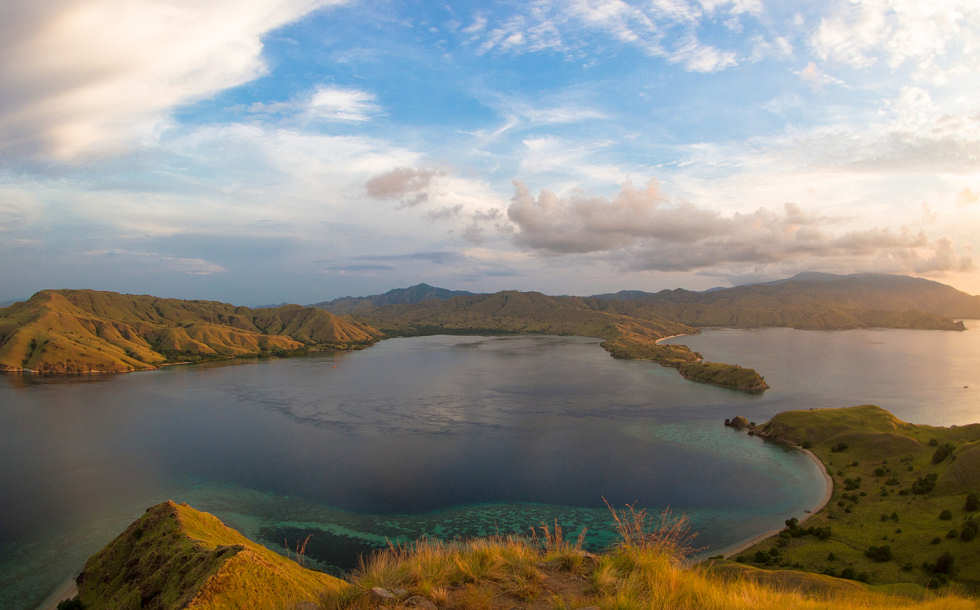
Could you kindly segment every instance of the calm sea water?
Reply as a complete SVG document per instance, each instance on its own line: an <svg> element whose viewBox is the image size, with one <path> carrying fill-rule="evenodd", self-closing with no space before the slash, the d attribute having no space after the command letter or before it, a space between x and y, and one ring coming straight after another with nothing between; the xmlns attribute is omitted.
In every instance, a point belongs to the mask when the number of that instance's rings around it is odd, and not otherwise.
<svg viewBox="0 0 980 610"><path fill-rule="evenodd" d="M280 549L312 534L308 552L317 567L338 572L352 567L358 555L391 540L410 540L424 534L445 538L515 532L558 519L571 533L588 527L588 545L598 549L612 541L603 496L616 505L632 502L657 510L667 506L691 518L707 554L776 526L820 501L823 482L817 468L804 457L723 428L722 419L739 413L759 422L784 409L877 403L914 422L948 424L980 421L980 333L901 331L807 332L773 329L757 331L713 331L681 339L710 358L760 368L774 388L759 398L685 381L673 371L649 363L611 359L593 339L558 337L431 337L388 340L360 353L168 369L103 378L60 379L0 375L0 608L32 608L149 505L171 498L213 512L249 536Z"/></svg>

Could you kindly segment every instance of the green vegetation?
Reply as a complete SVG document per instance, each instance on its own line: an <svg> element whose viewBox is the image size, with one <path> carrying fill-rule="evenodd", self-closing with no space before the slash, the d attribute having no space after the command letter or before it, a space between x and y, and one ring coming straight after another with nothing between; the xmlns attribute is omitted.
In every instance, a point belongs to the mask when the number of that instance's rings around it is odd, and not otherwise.
<svg viewBox="0 0 980 610"><path fill-rule="evenodd" d="M581 550L582 536L569 541L558 524L540 527L531 538L502 537L450 542L425 540L380 551L364 560L347 582L308 569L250 541L206 513L169 502L152 508L102 551L90 559L78 579L79 597L62 603L65 609L104 608L251 608L463 608L600 608L605 609L668 608L681 610L907 608L923 610L956 610L976 607L974 601L950 594L921 591L902 595L879 591L858 582L792 570L765 570L716 559L696 566L686 563L693 539L685 519L665 513L658 519L632 507L610 511L620 535L620 543L599 556ZM937 573L954 572L955 560L941 555L930 568Z"/></svg>
<svg viewBox="0 0 980 610"><path fill-rule="evenodd" d="M750 428L754 434L791 445L806 446L823 462L835 485L828 505L806 522L810 529L826 528L827 537L800 538L788 522L786 530L744 551L738 558L742 562L768 567L788 567L860 580L877 585L908 583L936 589L951 584L975 593L980 591L980 544L975 539L980 525L975 515L976 493L980 486L980 424L945 428L910 424L873 405L848 408L794 411L778 414L767 424Z"/></svg>
<svg viewBox="0 0 980 610"><path fill-rule="evenodd" d="M84 290L40 291L29 300L0 310L0 370L48 373L110 373L155 368L163 364L249 356L287 355L327 349L355 349L369 345L381 338L379 332L369 326L316 308L291 305L264 309L252 309L208 301L190 301Z"/></svg>
<svg viewBox="0 0 980 610"><path fill-rule="evenodd" d="M142 608L185 608L194 609L249 608L291 608L302 602L316 603L322 595L347 587L346 583L332 576L304 568L297 563L249 540L208 513L199 512L187 506L168 502L151 508L103 550L89 559L77 580L78 592L75 607L124 610Z"/></svg>

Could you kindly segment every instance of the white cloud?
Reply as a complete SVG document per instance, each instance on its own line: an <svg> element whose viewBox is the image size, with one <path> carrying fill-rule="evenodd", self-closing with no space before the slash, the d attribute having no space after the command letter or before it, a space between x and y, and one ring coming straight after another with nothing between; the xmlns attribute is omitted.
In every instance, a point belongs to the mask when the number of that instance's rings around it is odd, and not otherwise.
<svg viewBox="0 0 980 610"><path fill-rule="evenodd" d="M817 89L821 88L827 85L837 85L842 86L846 85L843 81L824 72L811 60L803 69L794 72L810 86Z"/></svg>
<svg viewBox="0 0 980 610"><path fill-rule="evenodd" d="M376 103L376 97L371 93L356 89L321 86L314 92L309 102L308 109L309 115L313 118L341 121L363 122L380 112L380 108Z"/></svg>
<svg viewBox="0 0 980 610"><path fill-rule="evenodd" d="M205 276L228 271L223 266L200 258L172 256L155 252L137 251L122 249L104 249L84 252L86 256L105 258L122 257L126 260L127 264L134 264L144 267L155 267L160 270L168 271L198 276Z"/></svg>
<svg viewBox="0 0 980 610"><path fill-rule="evenodd" d="M843 0L838 2L832 15L822 18L810 41L819 59L841 62L857 68L866 68L881 61L893 69L912 61L918 68L928 70L941 60L963 50L976 55L980 34L980 5L974 0L934 0L927 2L916 0L866 0L862 2Z"/></svg>
<svg viewBox="0 0 980 610"><path fill-rule="evenodd" d="M841 220L807 213L797 205L787 203L778 212L761 207L752 212L723 215L717 211L667 199L654 182L641 190L627 183L614 198L591 197L578 193L563 198L543 189L536 198L523 184L515 181L515 193L507 214L519 230L514 237L516 245L553 254L610 253L622 267L635 270L686 271L793 264L802 269L832 265L854 268L887 266L901 271L921 273L971 270L972 259L958 251L947 237L931 239L922 232L907 228L862 228L850 230L834 230Z"/></svg>
<svg viewBox="0 0 980 610"><path fill-rule="evenodd" d="M0 153L72 159L86 155L118 152L136 143L152 141L169 125L169 113L174 107L208 97L220 91L253 80L267 70L262 55L262 35L322 7L339 3L344 0L268 0L243 3L232 0L152 2L105 0L38 2L31 0L6 0L0 35Z"/></svg>

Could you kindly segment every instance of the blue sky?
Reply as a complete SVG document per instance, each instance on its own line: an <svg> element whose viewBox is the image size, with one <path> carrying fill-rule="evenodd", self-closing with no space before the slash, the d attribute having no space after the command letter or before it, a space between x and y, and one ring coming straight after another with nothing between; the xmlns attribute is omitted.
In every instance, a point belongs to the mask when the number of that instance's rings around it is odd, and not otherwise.
<svg viewBox="0 0 980 610"><path fill-rule="evenodd" d="M422 281L471 290L523 289L582 294L627 288L706 287L786 276L802 270L911 273L980 292L975 262L980 236L980 7L970 0L783 2L760 0L547 0L491 3L300 0L185 2L62 1L42 4L13 0L0 28L0 302L52 287L84 287L251 304L316 301L348 294L366 294Z"/></svg>

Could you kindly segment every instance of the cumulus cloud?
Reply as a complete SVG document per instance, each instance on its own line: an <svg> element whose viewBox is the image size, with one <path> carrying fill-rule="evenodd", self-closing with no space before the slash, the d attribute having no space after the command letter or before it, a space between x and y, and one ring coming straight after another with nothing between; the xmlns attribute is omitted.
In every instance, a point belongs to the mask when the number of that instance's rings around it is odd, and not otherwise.
<svg viewBox="0 0 980 610"><path fill-rule="evenodd" d="M405 167L399 167L373 177L365 183L366 192L370 196L377 199L400 199L405 206L414 206L428 200L429 196L428 189L434 177L440 174L440 170L434 169L424 169Z"/></svg>
<svg viewBox="0 0 980 610"><path fill-rule="evenodd" d="M152 2L129 2L122 0L60 0L39 3L32 0L5 0L0 29L0 154L74 159L85 155L117 152L139 142L152 141L168 124L171 109L254 79L267 71L262 55L262 35L324 6L339 4L345 0L265 0L243 3L232 0Z"/></svg>
<svg viewBox="0 0 980 610"><path fill-rule="evenodd" d="M957 194L956 199L957 203L960 207L964 207L975 204L980 201L980 193L975 192L969 188L964 188Z"/></svg>
<svg viewBox="0 0 980 610"><path fill-rule="evenodd" d="M797 205L788 202L780 211L761 208L751 213L724 214L687 203L669 201L653 182L640 190L627 183L615 198L587 197L578 192L564 198L544 189L536 198L522 183L517 182L507 217L519 228L513 239L519 246L555 255L566 254L605 253L613 256L620 265L630 270L693 271L727 266L766 265L795 262L805 267L829 261L845 262L852 267L884 260L907 271L926 272L969 269L972 265L970 259L959 254L947 238L930 239L923 233L905 229L877 228L830 232L841 219L807 213Z"/></svg>
<svg viewBox="0 0 980 610"><path fill-rule="evenodd" d="M935 0L929 3L916 0L866 0L861 3L844 0L836 3L833 14L823 18L811 38L811 44L819 58L844 63L857 68L865 68L882 61L893 69L912 61L920 68L929 69L941 59L958 51L976 53L976 46L980 38L980 6L973 0Z"/></svg>

